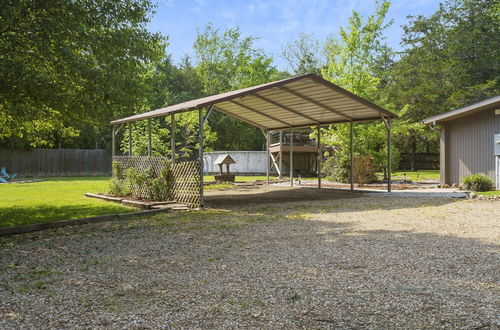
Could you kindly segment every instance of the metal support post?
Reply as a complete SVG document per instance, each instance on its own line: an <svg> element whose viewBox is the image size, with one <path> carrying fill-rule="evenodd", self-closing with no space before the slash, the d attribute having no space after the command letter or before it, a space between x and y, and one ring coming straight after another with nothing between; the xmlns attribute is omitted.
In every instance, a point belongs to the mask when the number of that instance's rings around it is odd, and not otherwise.
<svg viewBox="0 0 500 330"><path fill-rule="evenodd" d="M171 162L174 163L175 163L176 149L176 127L175 114L172 114L171 117L171 129L170 133L171 139Z"/></svg>
<svg viewBox="0 0 500 330"><path fill-rule="evenodd" d="M112 160L115 156L116 152L116 143L115 139L116 131L116 127L114 124L112 127Z"/></svg>
<svg viewBox="0 0 500 330"><path fill-rule="evenodd" d="M269 186L270 180L269 176L270 168L270 133L268 130L265 135L266 137L266 185Z"/></svg>
<svg viewBox="0 0 500 330"><path fill-rule="evenodd" d="M128 153L129 151L129 156L132 156L132 124L130 121L128 124L129 142L128 140L129 144L128 142L129 145L129 148Z"/></svg>
<svg viewBox="0 0 500 330"><path fill-rule="evenodd" d="M318 150L317 159L317 165L318 185L318 189L321 189L321 167L322 157L321 138L321 128L319 124L317 127L317 146Z"/></svg>
<svg viewBox="0 0 500 330"><path fill-rule="evenodd" d="M294 169L293 162L294 164L293 155L293 129L290 129L290 184L292 188L294 184L294 177L293 175Z"/></svg>
<svg viewBox="0 0 500 330"><path fill-rule="evenodd" d="M203 110L201 108L199 111L199 151L200 173L200 206L203 207L204 205L204 186L203 188L204 180L204 169L203 158L204 126Z"/></svg>
<svg viewBox="0 0 500 330"><path fill-rule="evenodd" d="M388 192L391 192L392 186L391 178L392 176L391 171L392 173L392 166L391 162L392 158L391 152L392 144L392 137L391 118L387 119L387 145L388 149L387 170L387 177L388 181L387 188Z"/></svg>
<svg viewBox="0 0 500 330"><path fill-rule="evenodd" d="M283 140L282 138L283 132L281 131L279 131L279 179L282 179L283 177L282 172L283 174L283 159L282 144Z"/></svg>
<svg viewBox="0 0 500 330"><path fill-rule="evenodd" d="M354 189L354 143L353 122L351 122L350 125L350 172L350 190L353 191Z"/></svg>
<svg viewBox="0 0 500 330"><path fill-rule="evenodd" d="M152 148L151 133L151 120L149 117L148 122L148 145L147 154L150 158L152 152Z"/></svg>

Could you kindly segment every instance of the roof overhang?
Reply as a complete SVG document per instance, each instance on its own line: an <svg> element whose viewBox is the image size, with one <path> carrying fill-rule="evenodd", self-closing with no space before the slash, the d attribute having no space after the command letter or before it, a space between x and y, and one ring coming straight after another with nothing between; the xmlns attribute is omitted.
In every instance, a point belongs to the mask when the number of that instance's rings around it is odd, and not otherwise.
<svg viewBox="0 0 500 330"><path fill-rule="evenodd" d="M426 125L439 125L440 123L449 121L464 117L481 111L489 109L493 109L500 106L500 95L473 104L468 106L451 111L435 116L425 119L421 122Z"/></svg>
<svg viewBox="0 0 500 330"><path fill-rule="evenodd" d="M110 125L114 125L159 117L210 107L218 111L265 130L274 130L332 124L337 123L370 121L388 118L398 118L395 114L356 95L314 74L308 74L301 76L295 77L198 99L112 121Z"/></svg>

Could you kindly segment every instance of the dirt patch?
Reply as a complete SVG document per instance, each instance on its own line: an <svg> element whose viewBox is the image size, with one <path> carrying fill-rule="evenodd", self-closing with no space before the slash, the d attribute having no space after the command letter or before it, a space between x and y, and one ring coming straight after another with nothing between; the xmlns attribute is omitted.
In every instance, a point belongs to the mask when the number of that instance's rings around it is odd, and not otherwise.
<svg viewBox="0 0 500 330"><path fill-rule="evenodd" d="M0 328L40 327L53 328L296 328L494 328L499 326L499 232L500 210L494 202L431 197L390 197L373 194L303 190L262 190L263 195L251 204L247 202L259 191L233 189L222 194L207 196L207 204L213 208L202 211L159 215L151 219L87 225L0 239Z"/></svg>

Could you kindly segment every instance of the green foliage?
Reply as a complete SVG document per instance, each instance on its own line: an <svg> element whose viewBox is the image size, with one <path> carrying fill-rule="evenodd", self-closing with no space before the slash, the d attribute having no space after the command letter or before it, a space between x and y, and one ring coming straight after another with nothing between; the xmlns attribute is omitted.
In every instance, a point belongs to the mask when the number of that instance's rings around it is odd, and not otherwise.
<svg viewBox="0 0 500 330"><path fill-rule="evenodd" d="M322 165L322 170L327 176L330 181L344 183L349 182L350 178L350 157L345 155L345 154L337 151L325 159Z"/></svg>
<svg viewBox="0 0 500 330"><path fill-rule="evenodd" d="M329 55L327 66L321 70L324 78L358 95L373 101L376 99L378 88L382 81L380 77L375 76L380 63L379 58L387 50L383 43L382 32L392 23L384 24L389 7L389 1L377 2L376 12L365 20L355 10L350 18L348 29L340 28L340 40L331 37L326 41L325 49ZM370 156L373 162L373 170L381 170L386 171L387 163L386 129L384 123L356 124L354 128L355 135L354 142L355 154ZM332 178L336 181L345 182L349 179L350 171L350 158L349 154L350 144L348 125L333 125L324 130L324 139L325 143L336 147L335 155L336 161L332 160ZM392 152L393 165L395 169L399 161L399 152L394 146Z"/></svg>
<svg viewBox="0 0 500 330"><path fill-rule="evenodd" d="M388 108L401 109L401 122L412 125L404 136L396 140L397 145L408 153L425 152L429 150L437 151L439 133L428 129L422 130L416 123L425 118L458 108L500 93L500 33L499 4L497 0L452 0L444 2L436 12L429 16L413 16L404 28L402 45L405 49L400 55L399 59L386 68L387 82L381 92L381 98L387 100Z"/></svg>
<svg viewBox="0 0 500 330"><path fill-rule="evenodd" d="M281 56L285 59L295 75L302 75L308 73L312 73L321 74L321 69L322 65L321 61L318 57L319 47L319 42L313 38L313 36L309 34L301 33L298 39L292 41L284 45L282 48Z"/></svg>
<svg viewBox="0 0 500 330"><path fill-rule="evenodd" d="M244 37L238 28L230 29L223 31L217 29L211 24L206 24L204 31L199 31L194 46L197 62L196 71L202 83L204 95L211 95L273 81L277 78L278 71L272 64L272 58L265 55L263 50L254 48L255 37ZM264 137L259 129L220 113L214 111L209 118L208 122L211 128L219 134L212 147L216 150L261 150L265 143Z"/></svg>
<svg viewBox="0 0 500 330"><path fill-rule="evenodd" d="M170 164L161 168L157 176L152 178L151 181L150 195L150 199L155 200L164 200L169 199L172 189L174 179L172 170Z"/></svg>
<svg viewBox="0 0 500 330"><path fill-rule="evenodd" d="M381 2L377 0L376 12L365 20L354 10L350 18L348 30L340 27L340 41L332 36L328 39L325 45L325 49L328 55L328 62L326 67L321 70L324 78L362 97L374 100L377 88L380 82L380 78L375 76L373 72L377 57L383 49L382 38L382 33L392 22L384 24L385 19L390 5L389 1L385 0Z"/></svg>
<svg viewBox="0 0 500 330"><path fill-rule="evenodd" d="M464 188L468 190L480 192L484 192L488 191L493 190L494 186L494 184L490 178L484 175L480 174L472 174L474 175L464 177L463 180Z"/></svg>
<svg viewBox="0 0 500 330"><path fill-rule="evenodd" d="M144 83L151 64L161 58L164 46L164 38L147 30L146 25L155 6L150 0L103 1L98 0L80 1L61 0L57 1L27 0L23 1L5 1L0 8L0 110L2 114L0 121L0 147L32 147L53 146L64 139L73 139L82 131L92 127L102 131L110 119L130 113L131 109L140 109L144 104Z"/></svg>
<svg viewBox="0 0 500 330"><path fill-rule="evenodd" d="M126 195L125 192L126 189L124 183L124 175L123 171L119 165L116 161L112 161L112 177L109 188L109 193L113 195L119 196L123 196Z"/></svg>
<svg viewBox="0 0 500 330"><path fill-rule="evenodd" d="M109 193L118 196L131 196L138 191L146 191L147 199L154 201L165 201L170 199L171 190L174 179L170 161L165 160L159 170L155 170L151 165L145 171L140 171L133 167L125 168L127 169L121 168L117 162L113 162L113 177L109 187ZM141 196L133 196L137 198Z"/></svg>

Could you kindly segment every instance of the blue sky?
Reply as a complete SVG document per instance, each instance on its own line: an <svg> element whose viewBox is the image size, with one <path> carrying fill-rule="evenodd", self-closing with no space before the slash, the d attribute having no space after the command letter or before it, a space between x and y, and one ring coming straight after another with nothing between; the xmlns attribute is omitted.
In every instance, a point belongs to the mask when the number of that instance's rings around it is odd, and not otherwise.
<svg viewBox="0 0 500 330"><path fill-rule="evenodd" d="M276 65L281 69L286 69L286 62L280 57L282 45L298 37L301 32L312 34L321 42L330 34L338 35L339 26L346 26L352 10L358 11L365 17L373 13L375 5L375 0L246 0L159 0L159 6L155 15L149 25L149 29L154 32L158 31L169 36L169 45L167 49L176 63L185 54L193 57L192 46L196 36L196 30L204 27L207 22L212 22L214 26L222 29L231 28L239 26L244 35L249 35L260 38L255 43L258 48L262 48L267 54L273 56ZM439 0L393 0L388 15L388 19L394 19L394 23L385 33L388 45L398 49L402 33L401 25L406 24L408 15L431 14L439 8Z"/></svg>

